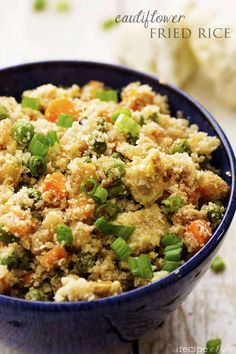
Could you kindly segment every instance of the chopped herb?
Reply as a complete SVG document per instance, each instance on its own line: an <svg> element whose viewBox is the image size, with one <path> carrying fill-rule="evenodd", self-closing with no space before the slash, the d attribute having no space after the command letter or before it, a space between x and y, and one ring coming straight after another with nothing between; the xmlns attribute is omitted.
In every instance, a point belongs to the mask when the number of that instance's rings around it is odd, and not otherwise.
<svg viewBox="0 0 236 354"><path fill-rule="evenodd" d="M220 338L215 338L217 339L211 339L207 341L206 345L206 349L205 353L208 354L219 354L221 350L221 346L222 342Z"/></svg>
<svg viewBox="0 0 236 354"><path fill-rule="evenodd" d="M211 266L211 270L215 272L215 273L219 273L224 271L226 267L225 263L221 257L220 256L216 256L213 260Z"/></svg>
<svg viewBox="0 0 236 354"><path fill-rule="evenodd" d="M116 90L101 90L96 92L96 97L100 99L102 101L108 101L106 102L112 101L116 103L118 102L118 94Z"/></svg>
<svg viewBox="0 0 236 354"><path fill-rule="evenodd" d="M106 31L113 29L115 27L121 23L115 21L115 19L111 18L107 18L109 19L104 20L101 25L101 28Z"/></svg>
<svg viewBox="0 0 236 354"><path fill-rule="evenodd" d="M40 100L39 98L29 97L24 96L22 99L21 106L22 104L22 108L30 108L34 110L38 110L40 105Z"/></svg>

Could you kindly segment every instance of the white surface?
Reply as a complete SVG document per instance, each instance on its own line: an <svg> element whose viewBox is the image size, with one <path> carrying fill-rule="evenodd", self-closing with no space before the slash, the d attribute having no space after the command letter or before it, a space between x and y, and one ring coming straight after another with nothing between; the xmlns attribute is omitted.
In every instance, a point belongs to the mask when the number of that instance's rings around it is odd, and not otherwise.
<svg viewBox="0 0 236 354"><path fill-rule="evenodd" d="M0 0L0 40L1 44L0 57L0 67L3 67L25 62L52 59L86 59L109 62L118 62L111 49L114 32L106 33L102 32L99 25L103 19L114 15L122 7L126 9L130 8L137 9L151 6L156 7L163 5L164 1L129 0L128 4L121 0L103 0L99 1L91 0L73 0L73 12L66 14L59 14L51 9L41 14L33 13L31 9L31 0ZM236 340L235 336L236 326L235 318L236 314L236 279L235 275L236 263L235 251L236 247L236 221L234 220L220 253L227 262L227 271L221 275L215 275L209 271L187 300L165 323L163 327L153 331L140 339L140 354L168 354L175 353L178 346L203 346L208 338L220 336L224 344L232 347L230 353L236 353ZM203 89L197 89L193 87L185 88L194 94L216 117L228 136L236 151L236 121L235 112L221 106L211 94L211 88ZM115 354L129 354L131 349L128 345L112 352ZM0 354L16 354L20 353L0 345ZM172 1L171 5L177 7L179 0ZM204 80L201 76L196 79L204 85ZM226 6L232 2L228 0L223 2ZM208 1L214 5L215 1Z"/></svg>

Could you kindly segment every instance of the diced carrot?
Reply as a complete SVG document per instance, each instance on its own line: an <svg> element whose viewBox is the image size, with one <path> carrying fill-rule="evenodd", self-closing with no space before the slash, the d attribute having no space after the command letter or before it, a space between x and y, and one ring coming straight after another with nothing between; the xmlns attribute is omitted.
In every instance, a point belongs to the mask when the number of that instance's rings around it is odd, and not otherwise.
<svg viewBox="0 0 236 354"><path fill-rule="evenodd" d="M212 234L212 231L209 225L205 220L199 219L200 220L195 220L190 223L187 227L187 232L193 235L199 247L202 246L208 241Z"/></svg>
<svg viewBox="0 0 236 354"><path fill-rule="evenodd" d="M48 106L45 112L45 115L46 119L52 122L55 122L58 118L58 116L62 113L68 115L70 115L75 118L77 116L78 112L74 103L71 99L64 97L62 98L58 98L52 101Z"/></svg>
<svg viewBox="0 0 236 354"><path fill-rule="evenodd" d="M40 262L43 267L48 271L52 270L54 267L58 265L61 260L66 259L68 258L68 254L64 247L59 245L56 245L55 247L46 253L42 256Z"/></svg>
<svg viewBox="0 0 236 354"><path fill-rule="evenodd" d="M50 175L46 176L46 177L43 183L42 188L43 192L50 192L52 195L52 199L60 200L66 197L67 197L68 193L66 187L66 177L60 172L55 172Z"/></svg>
<svg viewBox="0 0 236 354"><path fill-rule="evenodd" d="M22 280L23 286L27 286L26 287L30 285L31 281L31 277L32 273L28 272L24 274L23 274L21 278Z"/></svg>

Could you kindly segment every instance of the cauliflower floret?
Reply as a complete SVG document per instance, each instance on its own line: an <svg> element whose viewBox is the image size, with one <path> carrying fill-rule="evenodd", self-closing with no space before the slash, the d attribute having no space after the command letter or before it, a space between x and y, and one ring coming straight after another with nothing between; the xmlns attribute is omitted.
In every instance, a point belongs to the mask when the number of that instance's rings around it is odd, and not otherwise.
<svg viewBox="0 0 236 354"><path fill-rule="evenodd" d="M225 181L219 176L210 171L198 171L197 178L199 186L200 193L203 199L207 201L214 201L223 199L227 194L229 190L229 187Z"/></svg>
<svg viewBox="0 0 236 354"><path fill-rule="evenodd" d="M152 250L159 245L161 237L168 231L169 226L165 216L161 211L157 204L151 205L151 207L139 210L135 212L129 212L123 213L119 215L116 221L120 224L124 224L136 227L133 233L129 238L127 242L132 249L135 255L137 255L148 250Z"/></svg>
<svg viewBox="0 0 236 354"><path fill-rule="evenodd" d="M88 101L93 99L96 98L96 92L99 90L103 90L104 88L104 83L97 81L93 80L83 86L81 93L81 99L85 101Z"/></svg>
<svg viewBox="0 0 236 354"><path fill-rule="evenodd" d="M192 152L199 154L207 155L210 154L219 147L220 143L220 140L216 137L208 136L207 133L201 132L195 132L197 133L190 134L190 136L188 140L188 143L190 147Z"/></svg>
<svg viewBox="0 0 236 354"><path fill-rule="evenodd" d="M163 169L162 162L160 158L160 152L155 149L151 149L146 158L142 159L139 157L135 157L133 161L127 165L126 174L123 180L125 184L130 190L133 197L136 201L145 206L151 205L153 203L163 194L164 187L163 176Z"/></svg>
<svg viewBox="0 0 236 354"><path fill-rule="evenodd" d="M117 281L112 282L110 281L98 281L96 282L88 281L75 275L70 275L61 279L62 283L62 287L58 289L55 295L55 301L60 302L68 300L71 301L81 301L85 300L90 301L95 299L99 297L115 295L122 291L120 283Z"/></svg>
<svg viewBox="0 0 236 354"><path fill-rule="evenodd" d="M128 85L122 90L122 94L121 95L122 99L121 104L132 109L133 110L139 110L148 105L150 105L154 104L155 97L155 93L153 92L151 87L147 85L142 85L138 82L135 82Z"/></svg>

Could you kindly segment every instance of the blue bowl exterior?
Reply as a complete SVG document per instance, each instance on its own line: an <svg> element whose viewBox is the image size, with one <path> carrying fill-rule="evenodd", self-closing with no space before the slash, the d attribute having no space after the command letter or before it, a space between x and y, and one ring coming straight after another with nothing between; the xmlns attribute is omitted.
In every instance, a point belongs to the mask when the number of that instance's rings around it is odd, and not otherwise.
<svg viewBox="0 0 236 354"><path fill-rule="evenodd" d="M214 155L215 166L220 169L222 176L231 187L231 192L226 204L227 208L223 220L206 246L175 272L153 284L113 297L90 302L60 303L49 303L31 302L0 295L0 340L7 345L32 353L57 354L72 353L88 354L102 352L104 348L111 347L122 342L128 342L137 338L149 329L157 326L165 320L167 316L181 304L207 269L212 259L217 252L229 227L235 211L236 203L235 171L236 167L235 158L231 147L223 132L212 116L199 104L185 93L170 85L160 83L157 78L125 68L112 65L89 62L65 61L57 61L28 64L6 69L0 71L0 95L12 95L19 99L23 90L35 87L47 82L66 86L76 83L82 85L92 79L103 81L109 86L119 89L133 81L139 81L150 85L155 90L168 96L173 114L180 109L191 122L199 125L200 129L211 135L216 135L221 139L222 145Z"/></svg>

